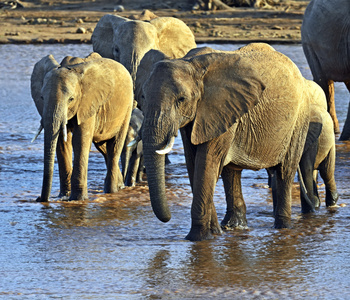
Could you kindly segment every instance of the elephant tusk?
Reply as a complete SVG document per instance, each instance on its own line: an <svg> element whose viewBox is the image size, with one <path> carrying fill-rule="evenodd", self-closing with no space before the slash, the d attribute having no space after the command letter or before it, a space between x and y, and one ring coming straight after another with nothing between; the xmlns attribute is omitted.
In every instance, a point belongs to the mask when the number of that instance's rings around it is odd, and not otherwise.
<svg viewBox="0 0 350 300"><path fill-rule="evenodd" d="M160 150L156 150L156 154L157 153L161 155L164 155L169 153L172 149L173 145L174 145L175 137L173 136L168 142L166 146L164 146L166 147Z"/></svg>
<svg viewBox="0 0 350 300"><path fill-rule="evenodd" d="M137 146L137 155L140 155L142 153L143 149L143 143L141 139Z"/></svg>
<svg viewBox="0 0 350 300"><path fill-rule="evenodd" d="M63 127L63 136L64 142L67 142L67 127L65 124Z"/></svg>
<svg viewBox="0 0 350 300"><path fill-rule="evenodd" d="M43 129L43 127L41 124L40 127L39 127L37 132L33 139L32 138L31 143L33 143L37 138L40 134Z"/></svg>
<svg viewBox="0 0 350 300"><path fill-rule="evenodd" d="M132 146L136 145L137 141L138 143L137 139L133 139L132 141L128 143L127 147L134 147Z"/></svg>

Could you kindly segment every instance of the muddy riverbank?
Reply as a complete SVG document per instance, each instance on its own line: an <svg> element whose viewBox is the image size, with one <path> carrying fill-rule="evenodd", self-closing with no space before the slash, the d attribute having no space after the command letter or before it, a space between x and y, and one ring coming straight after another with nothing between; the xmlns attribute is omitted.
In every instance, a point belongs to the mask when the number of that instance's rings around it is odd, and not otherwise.
<svg viewBox="0 0 350 300"><path fill-rule="evenodd" d="M90 43L91 35L99 19L105 14L114 13L127 17L138 15L144 10L148 9L158 16L173 16L181 19L192 29L198 43L208 42L213 43L245 43L255 41L262 41L272 43L300 43L300 29L305 8L309 1L295 1L281 0L278 5L265 8L237 7L227 10L206 11L202 10L193 10L187 0L155 1L131 0L122 2L124 11L116 12L116 4L121 1L98 0L92 1L67 1L46 0L42 1L22 1L23 7L15 9L1 9L0 14L0 44L15 43L23 44L50 43Z"/></svg>

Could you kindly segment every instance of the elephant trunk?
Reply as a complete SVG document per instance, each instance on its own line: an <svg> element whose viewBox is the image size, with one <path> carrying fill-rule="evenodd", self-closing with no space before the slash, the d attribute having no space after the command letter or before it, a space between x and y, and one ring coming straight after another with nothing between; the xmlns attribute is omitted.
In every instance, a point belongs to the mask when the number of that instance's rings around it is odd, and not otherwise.
<svg viewBox="0 0 350 300"><path fill-rule="evenodd" d="M65 126L66 128L67 119L65 115L63 118L57 118L54 116L48 120L44 120L44 165L43 182L42 187L41 198L37 201L43 202L47 202L49 199L51 191L54 167L55 152L56 152L58 138L59 136L60 130L64 130Z"/></svg>
<svg viewBox="0 0 350 300"><path fill-rule="evenodd" d="M136 52L132 51L132 53L129 53L122 57L121 58L120 62L124 65L131 75L133 82L135 88L137 69L140 63L140 59L141 60L139 56Z"/></svg>
<svg viewBox="0 0 350 300"><path fill-rule="evenodd" d="M153 210L158 219L163 222L167 222L171 219L171 214L168 206L165 191L165 155L156 154L157 146L153 145L149 143L145 140L143 140L144 158L144 162L147 174L147 177L149 188L150 197Z"/></svg>

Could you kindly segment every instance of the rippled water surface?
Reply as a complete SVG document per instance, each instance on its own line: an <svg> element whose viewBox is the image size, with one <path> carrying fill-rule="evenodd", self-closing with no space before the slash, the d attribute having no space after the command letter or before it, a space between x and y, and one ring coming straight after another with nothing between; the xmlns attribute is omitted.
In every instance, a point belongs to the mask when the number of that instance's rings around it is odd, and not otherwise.
<svg viewBox="0 0 350 300"><path fill-rule="evenodd" d="M156 219L150 206L147 186L145 182L133 188L127 188L114 195L106 195L102 193L105 168L102 156L93 148L90 155L88 181L90 200L85 202L62 202L53 196L58 194L59 186L57 166L55 172L52 193L53 197L48 204L35 203L35 199L41 192L43 161L43 134L34 143L30 142L39 125L40 119L30 95L30 77L34 64L45 55L52 53L59 62L65 55L84 56L91 52L91 45L0 45L0 285L0 299L184 299L188 298L249 299L350 299L350 226L349 193L350 144L337 142L337 161L336 178L340 195L339 208L326 209L324 205L314 214L307 216L301 215L296 183L293 195L293 228L286 230L273 230L272 201L265 171L244 171L242 177L243 191L247 206L248 230L227 232L210 241L190 242L184 239L190 228L191 193L184 163L182 143L178 137L173 151L170 155L171 164L167 167L167 189L172 215L171 222L164 224ZM292 46L274 46L278 50L287 55L297 64L305 77L312 79L300 45ZM349 97L342 84L336 84L336 100L340 123L344 123ZM225 211L224 190L219 180L214 199L219 219L223 218ZM240 45L211 45L215 49L236 50ZM325 196L321 185L321 197Z"/></svg>

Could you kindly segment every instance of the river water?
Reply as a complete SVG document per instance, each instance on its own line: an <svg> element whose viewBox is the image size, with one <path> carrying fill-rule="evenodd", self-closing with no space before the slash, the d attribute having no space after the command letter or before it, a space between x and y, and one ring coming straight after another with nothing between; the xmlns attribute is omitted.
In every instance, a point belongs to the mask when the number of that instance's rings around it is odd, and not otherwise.
<svg viewBox="0 0 350 300"><path fill-rule="evenodd" d="M91 52L91 45L0 45L0 285L0 299L186 299L190 298L255 299L350 299L350 191L349 186L350 144L337 142L337 155L336 178L340 195L339 208L326 209L323 199L321 208L314 214L305 216L300 213L300 202L296 183L293 192L292 229L273 230L272 200L265 171L244 171L242 177L243 191L247 207L248 230L226 232L210 241L192 242L183 240L190 228L191 193L183 156L181 139L177 139L170 157L171 162L166 171L168 196L173 219L165 224L158 221L151 210L146 182L132 188L127 188L114 195L107 195L102 193L105 168L102 156L93 148L90 155L88 181L90 200L83 202L62 202L54 196L60 191L56 164L51 200L48 204L35 203L41 191L43 163L43 134L34 143L30 142L38 127L40 119L30 95L30 77L34 64L47 54L53 54L59 63L65 55L84 57ZM306 78L312 78L300 45L279 45L274 47L291 58L298 66ZM336 84L336 102L341 127L344 122L349 98L343 84ZM225 211L224 193L221 180L219 180L214 199L219 219L223 218ZM241 45L211 45L215 49L235 50ZM321 196L324 200L324 191L320 180Z"/></svg>

